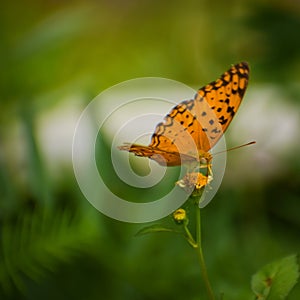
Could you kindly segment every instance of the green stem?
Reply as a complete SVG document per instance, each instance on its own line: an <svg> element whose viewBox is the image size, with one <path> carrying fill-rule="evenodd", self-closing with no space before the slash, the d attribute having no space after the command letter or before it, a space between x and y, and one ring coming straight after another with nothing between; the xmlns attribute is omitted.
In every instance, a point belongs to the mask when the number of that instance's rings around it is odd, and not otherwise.
<svg viewBox="0 0 300 300"><path fill-rule="evenodd" d="M188 242L193 248L197 248L198 246L192 235L189 230L187 226L187 223L184 224L184 229L186 234L185 237Z"/></svg>
<svg viewBox="0 0 300 300"><path fill-rule="evenodd" d="M196 237L197 247L195 247L199 260L203 279L205 284L208 296L210 300L215 300L215 296L214 296L208 276L207 270L205 262L202 248L201 237L201 220L200 209L197 205L196 210L197 214L196 215Z"/></svg>

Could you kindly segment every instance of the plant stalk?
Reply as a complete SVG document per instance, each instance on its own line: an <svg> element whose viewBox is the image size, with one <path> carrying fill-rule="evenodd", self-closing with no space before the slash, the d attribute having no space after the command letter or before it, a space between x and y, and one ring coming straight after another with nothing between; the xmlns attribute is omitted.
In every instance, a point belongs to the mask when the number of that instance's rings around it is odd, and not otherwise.
<svg viewBox="0 0 300 300"><path fill-rule="evenodd" d="M202 248L201 235L201 221L200 206L199 208L197 204L196 211L196 243L197 247L194 248L196 251L199 259L202 275L205 285L207 291L208 297L211 300L215 300L215 297L209 280L206 266L205 262Z"/></svg>

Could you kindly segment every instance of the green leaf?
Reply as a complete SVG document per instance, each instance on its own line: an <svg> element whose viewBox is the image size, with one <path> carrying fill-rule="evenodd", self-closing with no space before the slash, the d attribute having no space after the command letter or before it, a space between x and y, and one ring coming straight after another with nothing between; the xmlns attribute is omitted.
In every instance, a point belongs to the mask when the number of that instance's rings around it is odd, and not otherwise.
<svg viewBox="0 0 300 300"><path fill-rule="evenodd" d="M299 275L299 270L298 255L292 255L279 260L265 266L255 274L254 274L252 278L251 285L252 289L256 296L256 299L263 300L274 300L285 299L291 290L297 282Z"/></svg>
<svg viewBox="0 0 300 300"><path fill-rule="evenodd" d="M177 231L171 228L165 227L159 224L153 224L155 225L148 226L143 228L136 233L135 236L139 236L151 233L160 232L173 232L178 234L182 234L182 232L181 231Z"/></svg>

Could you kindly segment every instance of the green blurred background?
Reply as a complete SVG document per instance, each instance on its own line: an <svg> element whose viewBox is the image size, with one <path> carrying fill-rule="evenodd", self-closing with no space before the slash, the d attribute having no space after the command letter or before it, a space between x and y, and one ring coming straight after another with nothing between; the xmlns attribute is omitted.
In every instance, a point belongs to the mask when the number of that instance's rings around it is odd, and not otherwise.
<svg viewBox="0 0 300 300"><path fill-rule="evenodd" d="M299 108L300 102L300 1L252 1L147 1L32 1L2 2L0 13L1 104L0 155L0 299L206 299L196 256L188 244L178 236L170 234L156 234L139 237L133 236L144 224L128 224L110 219L96 211L85 199L78 188L72 169L71 150L74 128L82 110L98 93L117 83L137 77L150 76L170 78L197 88L215 79L232 64L245 60L251 65L251 81L244 102L226 135L228 146L234 146L255 139L256 145L229 153L224 181L215 198L202 212L204 249L212 285L216 293L225 292L225 299L251 299L250 279L253 273L266 263L299 251L300 209ZM299 283L288 299L300 299Z"/></svg>

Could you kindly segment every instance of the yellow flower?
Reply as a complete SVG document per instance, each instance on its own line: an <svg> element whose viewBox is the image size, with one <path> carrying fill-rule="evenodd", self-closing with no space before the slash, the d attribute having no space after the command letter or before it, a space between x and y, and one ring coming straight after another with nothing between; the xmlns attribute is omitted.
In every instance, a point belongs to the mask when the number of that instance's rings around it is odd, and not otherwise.
<svg viewBox="0 0 300 300"><path fill-rule="evenodd" d="M176 223L180 224L185 221L187 216L186 215L186 211L184 209L180 208L181 209L177 209L173 214L173 219L174 219Z"/></svg>
<svg viewBox="0 0 300 300"><path fill-rule="evenodd" d="M210 181L210 176L206 176L201 173L198 173L197 180L196 185L195 183L195 188L197 189L201 189L201 188L206 186Z"/></svg>
<svg viewBox="0 0 300 300"><path fill-rule="evenodd" d="M211 182L212 178L212 176L206 176L199 172L190 172L192 173L187 173L182 179L175 183L179 186L187 191L193 191L194 189L199 190L201 189Z"/></svg>

